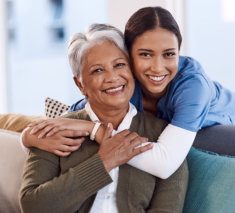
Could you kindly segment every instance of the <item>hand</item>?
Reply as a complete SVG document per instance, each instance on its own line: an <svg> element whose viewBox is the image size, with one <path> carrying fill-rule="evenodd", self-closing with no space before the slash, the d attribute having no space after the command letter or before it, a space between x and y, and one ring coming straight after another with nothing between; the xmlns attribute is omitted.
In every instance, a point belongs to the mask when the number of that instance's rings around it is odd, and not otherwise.
<svg viewBox="0 0 235 213"><path fill-rule="evenodd" d="M40 138L40 139L35 135L30 135L29 133L30 129L24 133L23 136L23 144L27 147L35 147L40 149L46 151L50 152L62 157L68 156L71 152L75 151L80 148L81 145L84 140L83 134L81 134L81 131L69 130L64 130L57 133L50 137ZM79 138L74 138L76 137L81 137Z"/></svg>
<svg viewBox="0 0 235 213"><path fill-rule="evenodd" d="M89 121L74 119L63 118L59 117L59 118L50 119L39 121L29 124L29 127L32 127L32 131L31 129L30 134L35 134L39 131L41 131L39 135L38 134L38 138L43 138L44 136L48 137L53 135L58 132L64 130L77 130L81 131L81 135L84 136L88 136L89 134L89 130L90 132L94 125L95 124Z"/></svg>
<svg viewBox="0 0 235 213"><path fill-rule="evenodd" d="M112 169L125 163L135 156L152 148L153 144L151 143L144 146L139 147L137 147L143 143L148 141L148 139L143 137L140 137L137 133L133 132L133 133L128 130L125 130L111 137L111 134L113 130L112 124L109 123L104 133L103 140L100 146L98 153L102 160L106 169L108 172Z"/></svg>

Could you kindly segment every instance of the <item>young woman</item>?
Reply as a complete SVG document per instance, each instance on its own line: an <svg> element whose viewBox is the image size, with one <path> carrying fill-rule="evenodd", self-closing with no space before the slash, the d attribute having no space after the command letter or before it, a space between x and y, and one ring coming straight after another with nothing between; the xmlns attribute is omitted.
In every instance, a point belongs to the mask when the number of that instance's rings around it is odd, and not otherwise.
<svg viewBox="0 0 235 213"><path fill-rule="evenodd" d="M136 108L129 102L134 90L134 81L129 64L128 56L122 35L116 28L105 25L93 25L86 34L77 33L72 39L69 46L69 57L76 84L87 98L88 102L83 110L69 114L63 119L76 128L76 119L89 120L96 122L90 135L90 139L86 137L80 148L67 157L60 157L48 152L33 148L30 151L25 167L20 197L22 212L58 212L72 212L89 213L100 212L104 213L131 212L141 213L148 212L163 212L178 213L182 212L188 177L186 161L169 179L162 180L152 175L156 169L151 167L154 163L151 157L151 148L158 143L141 146L146 141L146 137L155 142L167 123L152 116L147 116L137 112ZM98 125L103 125L108 124L104 134L95 134L96 130L101 131ZM28 135L29 139L38 142L37 135ZM101 143L98 144L97 135L102 135ZM61 131L54 136L66 134ZM151 174L147 173L149 169Z"/></svg>

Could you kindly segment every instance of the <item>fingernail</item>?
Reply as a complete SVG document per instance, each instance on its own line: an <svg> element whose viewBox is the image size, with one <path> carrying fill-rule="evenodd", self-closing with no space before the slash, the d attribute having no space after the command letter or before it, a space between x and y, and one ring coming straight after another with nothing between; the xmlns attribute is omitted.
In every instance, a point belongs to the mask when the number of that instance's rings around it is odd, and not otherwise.
<svg viewBox="0 0 235 213"><path fill-rule="evenodd" d="M86 134L87 137L89 134L89 132L84 133Z"/></svg>

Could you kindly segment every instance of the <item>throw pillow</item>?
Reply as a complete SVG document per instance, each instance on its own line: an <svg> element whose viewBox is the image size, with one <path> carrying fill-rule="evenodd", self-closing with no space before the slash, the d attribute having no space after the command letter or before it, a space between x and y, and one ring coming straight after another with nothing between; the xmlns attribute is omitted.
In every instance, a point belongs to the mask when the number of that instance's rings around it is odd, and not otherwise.
<svg viewBox="0 0 235 213"><path fill-rule="evenodd" d="M183 213L230 213L235 212L235 157L224 156L220 155L210 152L199 150L192 148L187 158L189 167L189 183Z"/></svg>
<svg viewBox="0 0 235 213"><path fill-rule="evenodd" d="M54 118L60 116L68 110L70 106L58 101L51 98L47 97L45 101L45 113L46 117L50 118Z"/></svg>

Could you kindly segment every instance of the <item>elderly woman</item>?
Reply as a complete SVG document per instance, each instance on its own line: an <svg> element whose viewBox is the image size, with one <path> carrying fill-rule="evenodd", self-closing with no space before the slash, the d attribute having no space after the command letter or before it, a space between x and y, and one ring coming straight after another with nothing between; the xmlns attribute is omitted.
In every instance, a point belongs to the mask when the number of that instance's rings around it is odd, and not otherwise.
<svg viewBox="0 0 235 213"><path fill-rule="evenodd" d="M156 118L138 113L133 105L129 103L134 90L134 80L130 69L129 62L122 35L117 29L106 25L92 25L86 34L76 33L69 44L69 57L76 84L87 98L88 102L84 110L71 113L65 116L69 118L96 121L90 138L86 137L80 148L67 157L61 157L39 149L31 148L25 166L20 197L22 212L113 212L136 212L182 212L188 177L187 165L185 161L180 168L168 179L162 180L146 172L145 168L152 164L151 153L152 143L142 146L141 144L148 139L155 142L167 123ZM36 141L45 139L37 139L40 132L35 135L29 135L29 128L24 136L28 139ZM100 131L105 130L97 135L102 135L100 144L96 143L96 130ZM63 135L65 131L59 131L54 137ZM106 128L98 128L100 124L104 126L108 124ZM115 135L118 131L122 134Z"/></svg>

